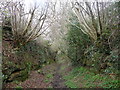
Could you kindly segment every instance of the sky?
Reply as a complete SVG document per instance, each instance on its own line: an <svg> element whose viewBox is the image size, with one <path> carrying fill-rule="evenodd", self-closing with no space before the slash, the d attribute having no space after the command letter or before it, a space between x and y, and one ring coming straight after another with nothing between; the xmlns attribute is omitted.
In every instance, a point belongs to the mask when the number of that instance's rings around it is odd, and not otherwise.
<svg viewBox="0 0 120 90"><path fill-rule="evenodd" d="M72 0L12 0L15 1L24 1L26 8L26 10L29 10L33 5L34 7L35 2L37 5L44 6L45 2L49 2L47 1L52 2L57 2L55 1L60 2L58 1L63 2L76 1L77 0ZM87 1L92 2L96 0L78 0L77 1ZM116 0L100 0L98 1L102 1L107 2L105 1L110 1L111 2ZM0 0L1 1L11 1L9 0ZM58 3L57 6L59 6ZM119 1L120 0L118 0L118 1Z"/></svg>
<svg viewBox="0 0 120 90"><path fill-rule="evenodd" d="M64 2L68 1L66 2L71 1L77 1L75 0L25 0L26 3L29 3L31 2L34 3L32 2L43 3L48 1L53 2L57 1ZM79 1L87 1L91 2L98 1L96 0L76 0ZM97 0L99 1L105 2L109 1L110 2L115 1L115 0ZM120 0L117 0L118 1Z"/></svg>
<svg viewBox="0 0 120 90"><path fill-rule="evenodd" d="M49 2L47 1L52 2L57 2L55 1L60 2L58 1L63 2L76 1L87 1L91 2L98 1L105 2L110 1L108 2L120 1L120 0L24 0L25 2L25 6L26 4L27 10L29 8L36 3L38 5L43 6L45 2ZM19 0L15 0L17 1ZM59 6L58 4L57 6Z"/></svg>
<svg viewBox="0 0 120 90"><path fill-rule="evenodd" d="M26 5L31 5L35 3L38 4L42 5L48 0L24 0Z"/></svg>
<svg viewBox="0 0 120 90"><path fill-rule="evenodd" d="M64 2L67 1L77 1L75 0L24 0L27 4L30 3L36 2L39 3L43 3L47 1L55 2L56 1ZM99 1L108 2L106 1L112 2L116 0L98 0ZM18 0L0 0L0 2L3 1L1 2L8 1L20 1ZM97 0L80 0L78 0L81 1L87 1L92 2ZM115 1L120 1L120 0L117 0Z"/></svg>

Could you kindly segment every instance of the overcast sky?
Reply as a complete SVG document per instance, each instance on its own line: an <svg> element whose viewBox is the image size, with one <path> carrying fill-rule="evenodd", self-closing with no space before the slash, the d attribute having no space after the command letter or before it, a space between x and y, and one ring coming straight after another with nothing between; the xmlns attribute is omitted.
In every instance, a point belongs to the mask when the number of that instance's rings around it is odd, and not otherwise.
<svg viewBox="0 0 120 90"><path fill-rule="evenodd" d="M108 2L120 1L120 0L22 0L25 2L26 8L27 10L33 6L35 4L42 6L44 6L45 2L49 2L47 1L52 2L57 2L55 1L59 2L63 2L76 1L82 1L80 2L85 1L91 2L98 1L102 2L106 2L110 1ZM58 2L56 6L60 7L59 6L59 4ZM15 0L13 1L17 1L19 0Z"/></svg>
<svg viewBox="0 0 120 90"><path fill-rule="evenodd" d="M32 2L43 3L48 1L53 2L57 1L64 2L68 1L66 2L71 1L77 1L75 0L25 0L26 3L34 3ZM91 2L98 1L96 0L76 0L79 1L87 1ZM98 0L99 1L105 2L109 1L110 2L115 1L115 0ZM116 0L116 1L118 1L120 0Z"/></svg>

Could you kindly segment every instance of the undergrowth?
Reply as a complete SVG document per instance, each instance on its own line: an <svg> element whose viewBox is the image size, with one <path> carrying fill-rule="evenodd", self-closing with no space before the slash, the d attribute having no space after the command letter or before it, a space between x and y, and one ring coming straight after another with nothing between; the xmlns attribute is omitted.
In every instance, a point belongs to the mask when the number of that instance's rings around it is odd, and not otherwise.
<svg viewBox="0 0 120 90"><path fill-rule="evenodd" d="M108 75L96 74L91 72L87 69L82 67L75 67L73 70L68 73L69 74L63 77L66 81L65 83L68 87L73 88L82 88L80 87L85 88L120 88L119 83L120 85L120 80L113 78L112 78Z"/></svg>

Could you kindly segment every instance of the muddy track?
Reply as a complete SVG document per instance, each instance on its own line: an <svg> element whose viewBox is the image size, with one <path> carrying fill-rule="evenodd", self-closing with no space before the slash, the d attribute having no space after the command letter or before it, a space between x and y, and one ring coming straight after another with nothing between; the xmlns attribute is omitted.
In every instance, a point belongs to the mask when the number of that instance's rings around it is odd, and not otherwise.
<svg viewBox="0 0 120 90"><path fill-rule="evenodd" d="M5 85L5 88L15 88L17 86L21 86L23 88L48 88L50 86L53 88L67 88L65 85L64 81L65 83L65 81L62 76L60 72L61 70L62 64L56 63L54 64L53 64L46 66L43 70L45 74L43 74L38 73L37 71L31 71L29 78L23 82L22 82L18 84L12 83L12 82ZM48 74L53 74L53 78L51 82L44 82L46 78L46 76L44 76Z"/></svg>
<svg viewBox="0 0 120 90"><path fill-rule="evenodd" d="M67 88L64 83L65 82L62 77L63 76L59 73L61 66L61 64L59 64L56 68L54 72L56 72L52 75L54 75L52 83L52 87L55 88Z"/></svg>

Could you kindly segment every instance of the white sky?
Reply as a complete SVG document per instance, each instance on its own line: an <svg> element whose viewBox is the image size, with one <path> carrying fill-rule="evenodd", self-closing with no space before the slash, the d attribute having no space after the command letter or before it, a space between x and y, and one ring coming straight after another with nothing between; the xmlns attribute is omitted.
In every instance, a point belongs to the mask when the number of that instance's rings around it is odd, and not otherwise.
<svg viewBox="0 0 120 90"><path fill-rule="evenodd" d="M26 7L29 8L36 3L38 5L43 6L45 2L57 2L55 1L59 2L63 2L76 1L86 1L91 2L98 1L102 2L106 2L110 1L108 2L120 1L120 0L22 0L25 1ZM19 0L15 0L13 1L17 1Z"/></svg>
<svg viewBox="0 0 120 90"><path fill-rule="evenodd" d="M71 1L77 1L75 0L25 0L26 3L28 3L32 2L33 4L33 2L42 3L49 1L50 2L61 1L59 2L64 2L68 1L66 2ZM107 1L111 2L116 1L114 0L76 0L79 1L87 1L91 2L98 1L107 2ZM120 0L116 0L117 1L120 1Z"/></svg>
<svg viewBox="0 0 120 90"><path fill-rule="evenodd" d="M34 2L41 3L41 4L47 1L50 1L50 2L60 1L60 2L66 2L67 1L68 2L68 1L76 1L76 0L23 0L23 1L25 1L26 4L29 4L29 3L34 3ZM117 1L117 2L120 1L120 0L98 0L98 1L106 2L109 1L109 2ZM0 0L0 2L5 2L5 1L20 1L20 0ZM94 2L94 1L97 1L97 0L77 0L77 1L89 1L89 2ZM22 1L22 0L21 0Z"/></svg>

